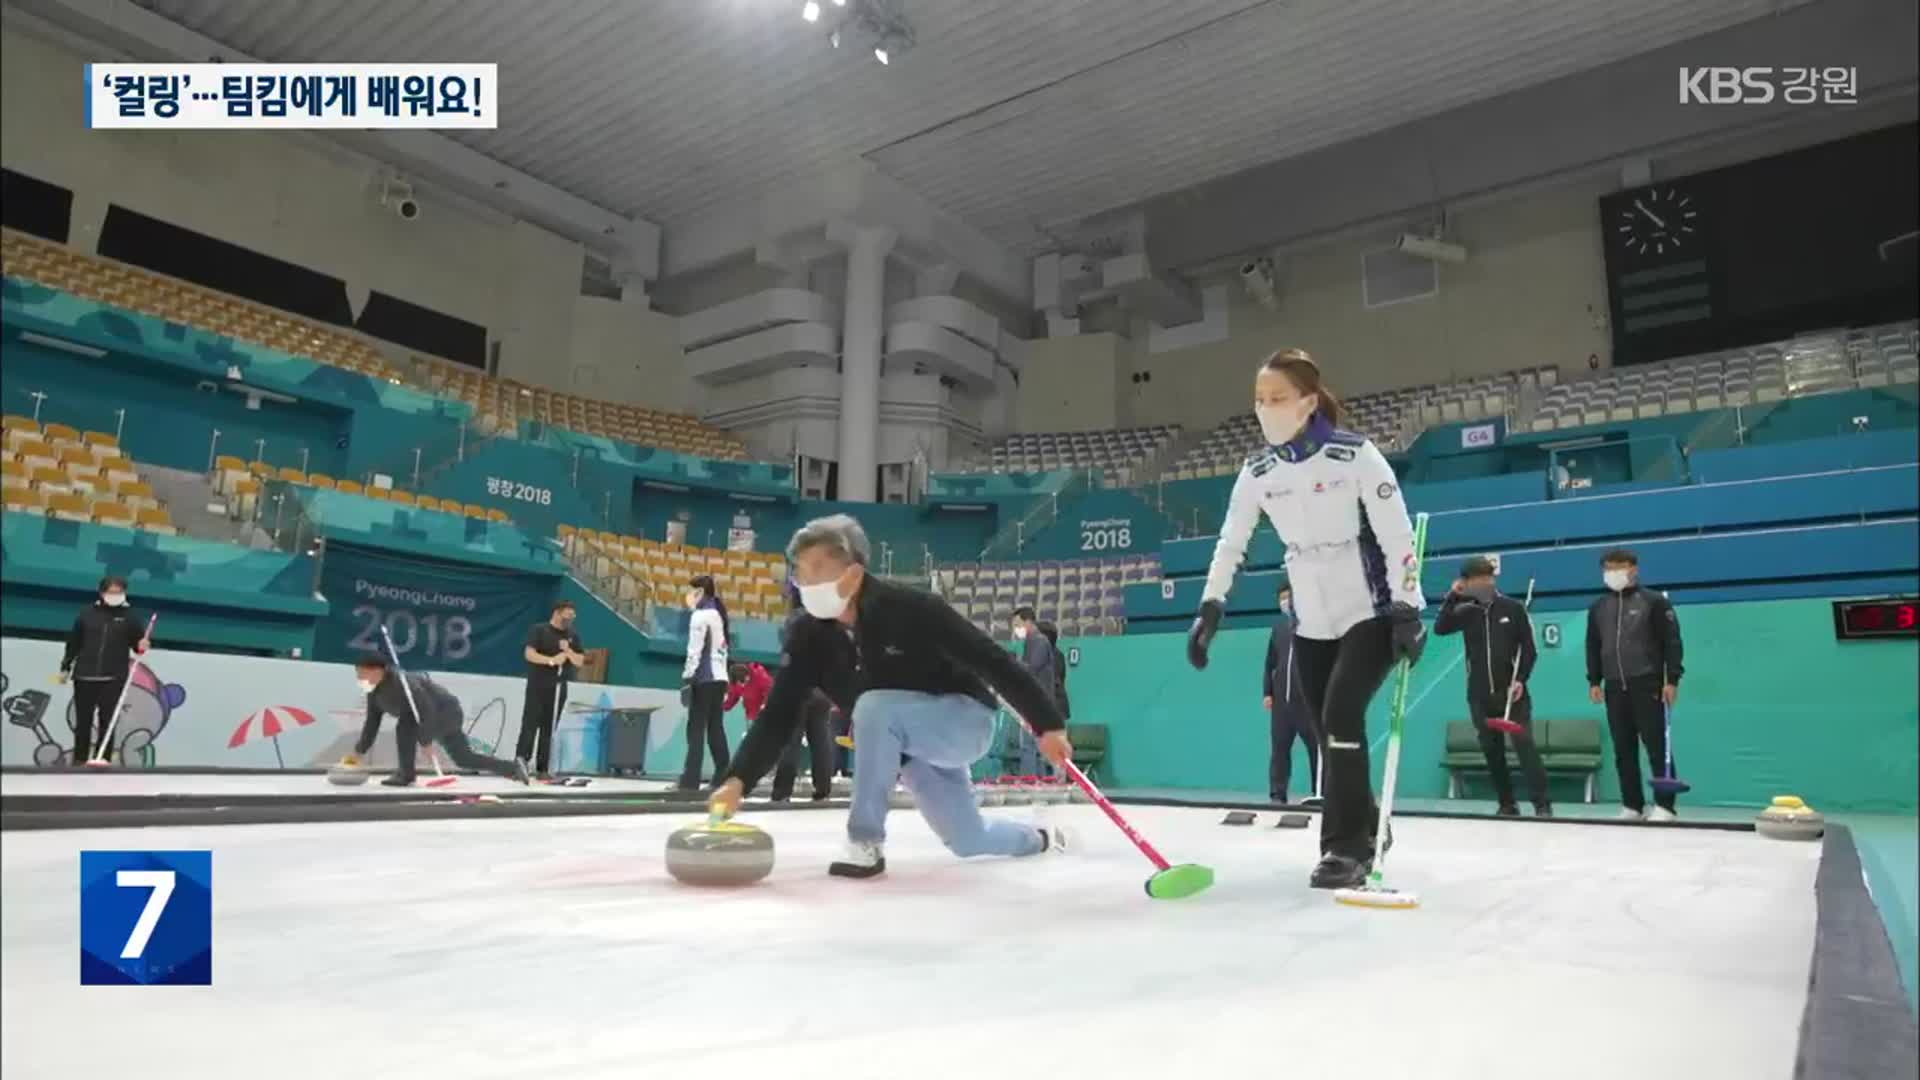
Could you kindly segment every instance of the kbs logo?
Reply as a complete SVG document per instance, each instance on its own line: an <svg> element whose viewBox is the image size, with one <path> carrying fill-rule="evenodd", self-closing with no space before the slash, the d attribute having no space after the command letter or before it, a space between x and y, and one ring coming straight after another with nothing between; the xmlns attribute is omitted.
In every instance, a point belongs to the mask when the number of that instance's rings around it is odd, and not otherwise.
<svg viewBox="0 0 1920 1080"><path fill-rule="evenodd" d="M1857 104L1857 70L1853 68L1683 67L1679 69L1679 100L1681 104L1760 105L1780 100L1790 104Z"/></svg>

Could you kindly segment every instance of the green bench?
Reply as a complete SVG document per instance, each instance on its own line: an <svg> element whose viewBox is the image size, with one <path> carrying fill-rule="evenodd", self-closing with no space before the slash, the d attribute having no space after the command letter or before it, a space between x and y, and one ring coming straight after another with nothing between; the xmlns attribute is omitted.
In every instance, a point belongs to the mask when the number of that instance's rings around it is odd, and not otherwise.
<svg viewBox="0 0 1920 1080"><path fill-rule="evenodd" d="M984 772L976 769L976 779L987 779L997 775L1016 775L1023 766L1023 741L1025 737L1016 721L1003 711L999 719L995 740L986 760L992 763L992 768ZM1074 748L1073 761L1089 777L1094 777L1104 761L1108 746L1108 727L1101 724L1068 724L1067 734Z"/></svg>
<svg viewBox="0 0 1920 1080"><path fill-rule="evenodd" d="M1592 718L1534 721L1533 730L1548 777L1578 776L1584 783L1584 801L1591 804L1595 799L1597 771L1604 757L1600 722ZM1449 772L1448 798L1459 798L1461 776L1465 774L1485 775L1488 771L1486 759L1479 745L1477 732L1469 721L1452 721L1447 724L1445 749L1442 764ZM1518 777L1520 767L1510 736L1506 744L1506 758L1510 770Z"/></svg>

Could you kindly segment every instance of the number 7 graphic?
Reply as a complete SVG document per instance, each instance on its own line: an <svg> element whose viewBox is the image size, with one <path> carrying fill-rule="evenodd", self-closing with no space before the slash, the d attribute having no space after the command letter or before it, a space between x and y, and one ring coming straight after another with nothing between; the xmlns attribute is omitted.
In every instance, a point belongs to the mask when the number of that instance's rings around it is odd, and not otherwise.
<svg viewBox="0 0 1920 1080"><path fill-rule="evenodd" d="M148 888L153 889L120 954L121 959L138 959L142 956L175 888L175 872L167 870L118 870L116 874L116 885L125 888Z"/></svg>

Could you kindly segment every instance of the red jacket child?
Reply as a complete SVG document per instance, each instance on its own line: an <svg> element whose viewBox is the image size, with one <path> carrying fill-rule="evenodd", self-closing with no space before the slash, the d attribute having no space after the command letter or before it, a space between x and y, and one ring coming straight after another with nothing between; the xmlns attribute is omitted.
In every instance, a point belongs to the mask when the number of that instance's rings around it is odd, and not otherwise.
<svg viewBox="0 0 1920 1080"><path fill-rule="evenodd" d="M773 677L762 665L752 662L733 665L729 672L732 677L723 704L723 712L729 710L737 703L744 703L745 716L749 722L754 721L762 710L773 684Z"/></svg>

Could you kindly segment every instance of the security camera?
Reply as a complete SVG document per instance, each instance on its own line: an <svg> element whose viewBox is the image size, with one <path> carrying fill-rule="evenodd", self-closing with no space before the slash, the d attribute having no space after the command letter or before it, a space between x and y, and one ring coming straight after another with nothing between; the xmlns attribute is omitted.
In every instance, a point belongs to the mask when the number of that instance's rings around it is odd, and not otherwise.
<svg viewBox="0 0 1920 1080"><path fill-rule="evenodd" d="M1262 306L1270 310L1277 310L1278 300L1275 284L1275 267L1272 258L1260 257L1243 263L1239 272L1243 285L1251 297Z"/></svg>
<svg viewBox="0 0 1920 1080"><path fill-rule="evenodd" d="M402 221L414 221L420 216L421 208L415 196L411 185L400 179L389 179L382 184L380 194L380 203Z"/></svg>
<svg viewBox="0 0 1920 1080"><path fill-rule="evenodd" d="M1469 251L1463 246L1445 241L1436 236L1427 236L1414 233L1403 233L1396 242L1396 250L1414 257L1436 261L1458 264L1467 261Z"/></svg>

